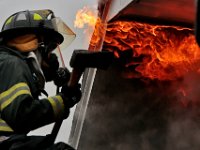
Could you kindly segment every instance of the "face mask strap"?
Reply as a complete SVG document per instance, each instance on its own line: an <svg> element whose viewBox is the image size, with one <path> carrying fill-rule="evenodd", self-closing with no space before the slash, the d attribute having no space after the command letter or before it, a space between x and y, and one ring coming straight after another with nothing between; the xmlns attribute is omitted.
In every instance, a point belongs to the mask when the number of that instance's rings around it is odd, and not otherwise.
<svg viewBox="0 0 200 150"><path fill-rule="evenodd" d="M59 44L57 44L57 49L61 59L62 67L65 68L66 68L65 64L62 53L61 54L61 50Z"/></svg>

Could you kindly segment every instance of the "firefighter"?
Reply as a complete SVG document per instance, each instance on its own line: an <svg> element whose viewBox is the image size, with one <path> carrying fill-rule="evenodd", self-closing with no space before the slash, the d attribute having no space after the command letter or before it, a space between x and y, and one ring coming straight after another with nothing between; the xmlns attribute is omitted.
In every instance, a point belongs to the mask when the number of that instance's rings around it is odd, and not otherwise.
<svg viewBox="0 0 200 150"><path fill-rule="evenodd" d="M66 85L67 81L61 81L61 90L54 96L46 96L45 98L41 98L41 94L47 95L44 89L46 81L53 81L56 77L59 66L58 56L54 53L54 49L59 45L66 42L64 36L60 33L56 24L56 18L52 10L27 10L18 12L10 16L5 22L0 33L0 38L1 42L0 47L0 149L5 150L51 150L60 150L67 149L74 150L71 146L62 142L57 143L51 142L51 135L41 136L33 136L27 135L30 131L54 122L60 117L67 118L70 112L70 108L80 101L81 95L80 85L71 88Z"/></svg>

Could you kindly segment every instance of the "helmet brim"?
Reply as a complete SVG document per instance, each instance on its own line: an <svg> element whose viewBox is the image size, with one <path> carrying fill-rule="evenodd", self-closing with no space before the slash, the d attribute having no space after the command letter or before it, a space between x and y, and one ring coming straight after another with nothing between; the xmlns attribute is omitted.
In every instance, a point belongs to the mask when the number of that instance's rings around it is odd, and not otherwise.
<svg viewBox="0 0 200 150"><path fill-rule="evenodd" d="M44 37L44 38L46 37L52 41L53 41L60 45L64 40L64 39L63 35L56 31L52 29L44 28L34 27L30 28L32 27L26 28L20 28L18 27L17 29L13 29L7 30L0 32L0 39L5 40L6 40L22 35L31 33L32 34L40 35Z"/></svg>

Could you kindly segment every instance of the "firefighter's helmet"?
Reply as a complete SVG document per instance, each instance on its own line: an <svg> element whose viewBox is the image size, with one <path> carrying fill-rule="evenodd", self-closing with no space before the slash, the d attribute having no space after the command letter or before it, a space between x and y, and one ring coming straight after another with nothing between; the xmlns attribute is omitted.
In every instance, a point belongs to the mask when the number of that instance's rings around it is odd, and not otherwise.
<svg viewBox="0 0 200 150"><path fill-rule="evenodd" d="M46 9L44 10L30 10L22 11L15 13L6 19L6 20L3 25L2 29L0 33L0 38L2 41L21 35L28 33L33 33L37 35L43 35L46 40L54 43L52 49L56 47L58 43L58 45L62 43L67 46L75 37L75 35L71 29L59 18L55 17L55 16L52 10Z"/></svg>

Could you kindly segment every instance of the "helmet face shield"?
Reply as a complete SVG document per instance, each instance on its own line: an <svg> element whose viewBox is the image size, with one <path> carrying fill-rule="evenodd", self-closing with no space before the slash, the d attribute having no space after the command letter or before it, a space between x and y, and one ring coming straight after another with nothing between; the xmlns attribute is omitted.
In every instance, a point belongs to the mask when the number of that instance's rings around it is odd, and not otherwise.
<svg viewBox="0 0 200 150"><path fill-rule="evenodd" d="M75 38L76 36L76 34L63 22L60 18L56 17L57 18L54 18L51 20L54 27L56 31L62 35L64 39L62 43L57 43L60 44L60 48L63 49L69 46Z"/></svg>
<svg viewBox="0 0 200 150"><path fill-rule="evenodd" d="M63 50L69 46L75 38L76 36L74 32L59 18L56 17L50 20L51 21L46 21L43 25L44 28L46 28L51 25L55 31L55 32L59 33L59 35L63 38L55 38L54 35L47 33L42 34L42 39L43 45L45 50L44 53L49 53L53 51L59 46L59 49L62 50Z"/></svg>
<svg viewBox="0 0 200 150"><path fill-rule="evenodd" d="M46 9L44 10L34 10L28 11L30 10L22 11L18 12L12 15L6 20L0 33L0 39L3 39L4 41L9 40L16 37L20 35L29 34L33 33L34 34L38 35L39 37L43 37L41 41L38 42L43 42L46 47L47 45L48 51L48 52L54 50L59 44L62 49L67 47L75 38L75 35L73 31L59 18L55 17L53 11L49 10L50 9Z"/></svg>
<svg viewBox="0 0 200 150"><path fill-rule="evenodd" d="M69 46L75 38L76 36L74 32L63 22L61 18L57 17L56 18L51 10L35 10L37 11L32 11L35 12L37 14L41 15L43 18L44 16L47 21L44 22L43 26L44 28L48 28L53 27L54 30L59 33L63 36L63 40L62 43L57 43L56 47L58 45L60 45L60 48L63 49ZM56 44L52 41L51 41L52 43L50 47L54 47L55 45Z"/></svg>
<svg viewBox="0 0 200 150"><path fill-rule="evenodd" d="M61 35L62 35L62 41L60 42L56 40L51 39L47 34L46 41L46 43L44 40L44 44L46 45L44 49L46 49L47 50L43 51L45 56L48 52L52 52L57 46L59 51L55 52L58 57L59 61L61 62L63 67L65 67L64 61L60 50L62 50L69 46L75 38L76 36L74 32L60 19L62 18L56 17L55 17L53 13L51 11L47 10L38 10L40 11L36 11L36 13L40 14L44 17L45 15L45 19L46 17L48 21L45 21L43 25L44 27L45 28L49 26L52 26L55 31Z"/></svg>

